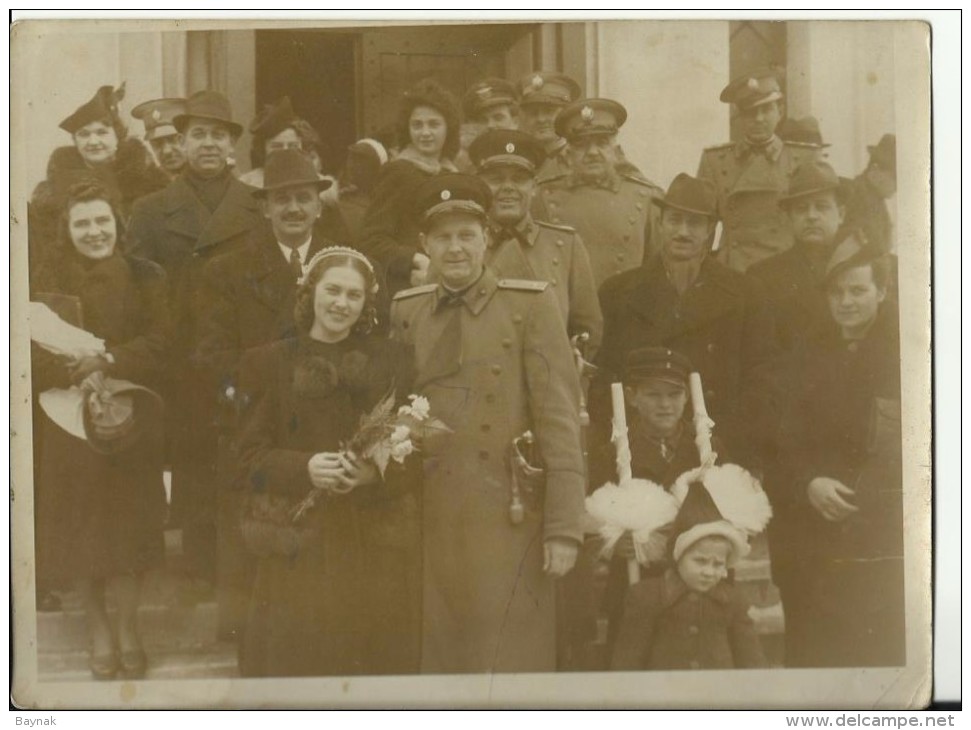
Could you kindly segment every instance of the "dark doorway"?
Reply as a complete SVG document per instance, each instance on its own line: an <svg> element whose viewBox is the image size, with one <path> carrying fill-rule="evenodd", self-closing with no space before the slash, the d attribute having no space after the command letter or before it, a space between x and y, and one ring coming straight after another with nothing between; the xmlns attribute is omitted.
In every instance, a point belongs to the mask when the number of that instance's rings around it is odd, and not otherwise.
<svg viewBox="0 0 971 730"><path fill-rule="evenodd" d="M320 153L324 171L333 174L339 172L347 147L357 139L356 55L359 33L307 30L265 30L256 32L256 101L258 109L288 94L297 114L307 120L319 133L324 143Z"/></svg>

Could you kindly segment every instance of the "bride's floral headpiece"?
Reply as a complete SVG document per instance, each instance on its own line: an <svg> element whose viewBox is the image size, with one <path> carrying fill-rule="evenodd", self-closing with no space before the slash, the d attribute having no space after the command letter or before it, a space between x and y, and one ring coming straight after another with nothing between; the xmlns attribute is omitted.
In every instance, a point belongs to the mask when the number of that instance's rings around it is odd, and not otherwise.
<svg viewBox="0 0 971 730"><path fill-rule="evenodd" d="M333 246L320 249L303 267L303 274L298 283L301 286L306 283L310 274L317 265L326 258L336 256L345 256L353 258L360 261L364 264L371 274L374 282L371 292L373 294L377 292L379 288L377 282L374 267L368 258L359 251L353 248L344 246Z"/></svg>

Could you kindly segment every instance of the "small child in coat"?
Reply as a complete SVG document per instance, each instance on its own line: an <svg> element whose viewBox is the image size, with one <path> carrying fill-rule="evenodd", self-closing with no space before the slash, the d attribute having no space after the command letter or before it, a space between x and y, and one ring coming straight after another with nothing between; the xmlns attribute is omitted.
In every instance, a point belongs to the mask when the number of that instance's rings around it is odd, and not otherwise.
<svg viewBox="0 0 971 730"><path fill-rule="evenodd" d="M766 665L760 642L748 613L749 605L737 586L725 580L729 568L749 551L746 532L724 518L705 485L700 480L689 483L670 538L672 565L665 573L641 581L629 589L611 662L613 670L682 669L718 669L762 667Z"/></svg>

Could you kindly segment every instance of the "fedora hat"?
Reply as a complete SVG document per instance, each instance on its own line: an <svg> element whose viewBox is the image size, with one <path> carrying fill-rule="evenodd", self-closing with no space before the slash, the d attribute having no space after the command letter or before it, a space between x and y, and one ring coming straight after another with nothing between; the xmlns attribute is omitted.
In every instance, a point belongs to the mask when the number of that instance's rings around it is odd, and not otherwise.
<svg viewBox="0 0 971 730"><path fill-rule="evenodd" d="M284 149L271 152L267 157L263 169L263 186L252 194L257 197L264 197L269 191L292 186L313 185L320 191L330 188L333 180L319 176L312 157L302 150L292 149Z"/></svg>
<svg viewBox="0 0 971 730"><path fill-rule="evenodd" d="M284 96L272 104L267 104L249 125L249 132L267 139L274 137L293 123L297 116L293 108L289 96Z"/></svg>
<svg viewBox="0 0 971 730"><path fill-rule="evenodd" d="M93 450L102 454L116 454L127 450L137 444L147 440L157 446L161 447L164 405L160 396L152 390L127 381L110 378L102 378L101 387L84 395L83 426L86 439Z"/></svg>
<svg viewBox="0 0 971 730"><path fill-rule="evenodd" d="M797 119L788 117L781 122L776 131L777 135L783 140L787 142L822 148L831 146L823 141L818 121L814 116L807 116Z"/></svg>
<svg viewBox="0 0 971 730"><path fill-rule="evenodd" d="M180 133L184 133L188 120L193 117L220 122L226 125L230 130L233 136L237 137L243 132L243 127L232 119L232 114L230 102L224 95L218 92L209 90L203 90L193 94L186 100L185 111L175 116L173 120L174 126Z"/></svg>
<svg viewBox="0 0 971 730"><path fill-rule="evenodd" d="M842 202L843 196L843 189L839 178L831 166L823 162L806 162L796 168L790 176L788 185L787 194L779 199L780 207L786 207L793 201L799 198L823 192L832 191L836 194L838 202Z"/></svg>
<svg viewBox="0 0 971 730"><path fill-rule="evenodd" d="M870 145L867 147L870 158L870 162L888 170L896 171L896 139L894 134L884 134L876 145Z"/></svg>
<svg viewBox="0 0 971 730"><path fill-rule="evenodd" d="M667 192L663 198L653 198L652 202L662 208L669 208L706 216L712 218L717 218L716 196L713 186L706 180L695 178L685 173L680 173L673 180Z"/></svg>

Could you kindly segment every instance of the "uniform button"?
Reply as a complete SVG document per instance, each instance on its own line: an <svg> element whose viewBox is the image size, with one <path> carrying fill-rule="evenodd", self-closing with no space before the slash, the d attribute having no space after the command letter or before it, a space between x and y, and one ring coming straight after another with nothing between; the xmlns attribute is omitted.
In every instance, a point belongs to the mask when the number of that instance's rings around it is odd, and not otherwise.
<svg viewBox="0 0 971 730"><path fill-rule="evenodd" d="M409 322L408 320L404 320L402 323L402 327L403 329L407 329L409 326Z"/></svg>
<svg viewBox="0 0 971 730"><path fill-rule="evenodd" d="M693 635L697 635L699 632L699 627L695 625L691 625L688 630L689 634Z"/></svg>
<svg viewBox="0 0 971 730"><path fill-rule="evenodd" d="M509 338L504 338L502 341L502 346L505 348L510 348L512 345L512 340Z"/></svg>
<svg viewBox="0 0 971 730"><path fill-rule="evenodd" d="M481 427L482 432L487 433L491 430L491 425L486 423L487 424L482 424ZM695 628L697 627L692 627Z"/></svg>
<svg viewBox="0 0 971 730"><path fill-rule="evenodd" d="M559 259L555 257L552 260L552 264L554 265L558 265L559 263Z"/></svg>
<svg viewBox="0 0 971 730"><path fill-rule="evenodd" d="M621 253L617 254L617 260L622 262L623 261L625 260L625 255L624 253Z"/></svg>
<svg viewBox="0 0 971 730"><path fill-rule="evenodd" d="M637 210L643 210L643 203L638 202L635 207L636 207Z"/></svg>
<svg viewBox="0 0 971 730"><path fill-rule="evenodd" d="M629 224L633 225L636 221L636 217L632 216L631 215L628 219Z"/></svg>
<svg viewBox="0 0 971 730"><path fill-rule="evenodd" d="M689 665L691 669L699 669L700 667L700 663L696 660L692 660Z"/></svg>
<svg viewBox="0 0 971 730"><path fill-rule="evenodd" d="M551 209L555 209L557 206L556 202L552 201L551 200L549 204L548 204Z"/></svg>
<svg viewBox="0 0 971 730"><path fill-rule="evenodd" d="M855 341L851 341L848 345L848 350L851 352L856 352L858 349L858 343Z"/></svg>
<svg viewBox="0 0 971 730"><path fill-rule="evenodd" d="M517 313L513 315L512 319L514 323L521 323L523 320L522 314Z"/></svg>
<svg viewBox="0 0 971 730"><path fill-rule="evenodd" d="M626 233L623 235L623 239L625 242L629 242L632 234Z"/></svg>
<svg viewBox="0 0 971 730"><path fill-rule="evenodd" d="M550 281L551 285L555 287L558 283L557 278L556 280L555 278Z"/></svg>
<svg viewBox="0 0 971 730"><path fill-rule="evenodd" d="M562 239L558 239L556 242L557 247L562 247L564 246L564 242Z"/></svg>
<svg viewBox="0 0 971 730"><path fill-rule="evenodd" d="M486 289L483 287L478 290L478 295L480 296L484 296L486 293Z"/></svg>
<svg viewBox="0 0 971 730"><path fill-rule="evenodd" d="M485 396L485 398L486 402L490 404L491 404L495 402L495 395L491 393L490 393Z"/></svg>
<svg viewBox="0 0 971 730"><path fill-rule="evenodd" d="M497 375L501 374L502 370L501 366L497 364L493 364L490 369L493 374Z"/></svg>
<svg viewBox="0 0 971 730"><path fill-rule="evenodd" d="M705 395L706 399L713 399L715 396L715 391L710 389L705 391Z"/></svg>
<svg viewBox="0 0 971 730"><path fill-rule="evenodd" d="M488 451L483 450L479 452L479 458L484 461L489 459L489 455L490 456Z"/></svg>
<svg viewBox="0 0 971 730"><path fill-rule="evenodd" d="M714 352L716 347L714 343L709 343L707 346L707 351L710 353Z"/></svg>

